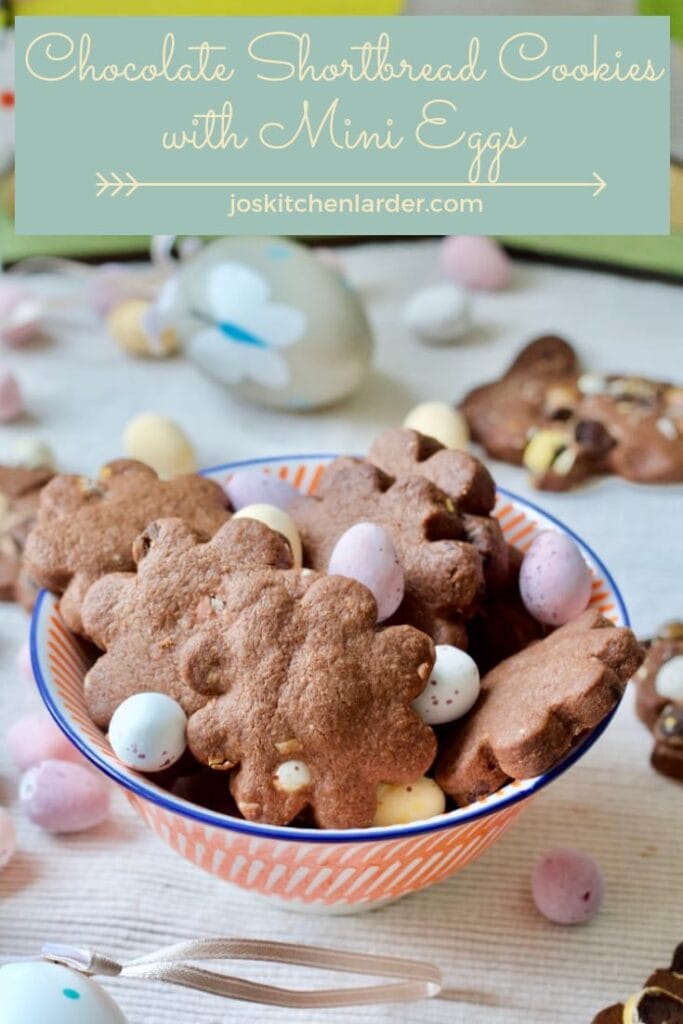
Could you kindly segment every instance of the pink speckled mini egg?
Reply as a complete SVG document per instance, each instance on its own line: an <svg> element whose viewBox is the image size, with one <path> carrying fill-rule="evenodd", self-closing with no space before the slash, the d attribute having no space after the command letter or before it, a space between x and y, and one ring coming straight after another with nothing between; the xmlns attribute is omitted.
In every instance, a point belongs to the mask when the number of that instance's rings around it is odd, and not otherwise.
<svg viewBox="0 0 683 1024"><path fill-rule="evenodd" d="M558 847L545 854L536 864L532 877L532 893L536 906L540 913L552 922L566 925L587 923L599 910L604 898L605 886L601 870L595 861L582 851L566 847Z"/></svg>
<svg viewBox="0 0 683 1024"><path fill-rule="evenodd" d="M84 758L46 712L34 714L30 713L22 716L11 725L7 733L7 747L14 762L20 770L24 771L45 760L58 760L84 763Z"/></svg>
<svg viewBox="0 0 683 1024"><path fill-rule="evenodd" d="M502 290L509 284L511 273L511 261L502 247L492 238L481 236L454 235L446 237L442 243L441 256L443 270L448 278L471 289L489 291Z"/></svg>
<svg viewBox="0 0 683 1024"><path fill-rule="evenodd" d="M519 578L520 595L527 609L537 620L550 625L559 626L578 616L587 607L590 598L592 579L591 573L576 543L566 534L551 530L540 533L535 539L524 557Z"/></svg>
<svg viewBox="0 0 683 1024"><path fill-rule="evenodd" d="M22 810L33 823L51 833L68 833L85 831L101 823L109 814L110 794L109 788L101 777L85 766L58 760L46 760L30 768L22 777L19 793Z"/></svg>

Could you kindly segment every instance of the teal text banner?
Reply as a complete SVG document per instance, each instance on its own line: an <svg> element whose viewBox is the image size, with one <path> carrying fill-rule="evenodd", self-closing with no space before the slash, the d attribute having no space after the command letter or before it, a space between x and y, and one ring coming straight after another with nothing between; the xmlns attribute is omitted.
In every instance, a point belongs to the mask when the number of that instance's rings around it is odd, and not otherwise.
<svg viewBox="0 0 683 1024"><path fill-rule="evenodd" d="M18 18L17 23L17 130L16 221L19 234L265 233L272 234L657 234L669 231L669 22L659 17L450 17L417 18Z"/></svg>

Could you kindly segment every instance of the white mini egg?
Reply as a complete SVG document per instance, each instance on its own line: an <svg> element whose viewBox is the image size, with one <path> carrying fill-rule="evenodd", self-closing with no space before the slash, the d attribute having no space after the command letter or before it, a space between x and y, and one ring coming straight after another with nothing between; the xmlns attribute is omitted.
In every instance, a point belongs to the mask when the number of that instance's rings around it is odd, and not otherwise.
<svg viewBox="0 0 683 1024"><path fill-rule="evenodd" d="M167 695L154 692L144 692L128 697L115 711L109 727L109 741L114 752L124 764L141 772L156 772L171 766L180 759L186 748L186 716L179 704Z"/></svg>
<svg viewBox="0 0 683 1024"><path fill-rule="evenodd" d="M464 416L460 412L444 402L436 401L426 401L413 408L404 421L405 427L434 438L448 449L454 449L467 450L469 443L469 431Z"/></svg>
<svg viewBox="0 0 683 1024"><path fill-rule="evenodd" d="M427 725L437 725L450 722L463 716L472 708L478 698L480 687L480 677L476 663L467 653L453 646L447 645L436 645L436 660L432 674L422 694L413 703L413 707Z"/></svg>
<svg viewBox="0 0 683 1024"><path fill-rule="evenodd" d="M677 655L664 663L658 671L655 680L655 688L658 695L673 703L683 704L683 655Z"/></svg>
<svg viewBox="0 0 683 1024"><path fill-rule="evenodd" d="M11 963L0 968L0 1000L2 1024L102 1024L127 1024L123 1013L106 991L92 979L58 964L43 961Z"/></svg>
<svg viewBox="0 0 683 1024"><path fill-rule="evenodd" d="M152 467L161 478L171 478L178 475L193 473L197 467L193 447L183 430L174 421L163 416L152 413L143 413L130 420L124 429L123 442L125 452L131 458L136 459Z"/></svg>
<svg viewBox="0 0 683 1024"><path fill-rule="evenodd" d="M29 470L44 469L53 470L55 466L55 456L49 445L39 439L31 437L26 437L19 440L13 448L13 461L18 465Z"/></svg>
<svg viewBox="0 0 683 1024"><path fill-rule="evenodd" d="M444 282L420 290L412 295L406 304L403 311L404 322L422 340L430 344L445 345L458 341L464 336L471 326L469 297L466 290L453 283Z"/></svg>
<svg viewBox="0 0 683 1024"><path fill-rule="evenodd" d="M280 764L276 770L275 775L275 783L277 788L288 794L293 793L310 785L311 781L311 775L308 766L305 762L298 760L290 760Z"/></svg>
<svg viewBox="0 0 683 1024"><path fill-rule="evenodd" d="M429 777L423 777L407 785L380 784L377 789L377 804L373 826L382 827L405 824L430 818L443 813L446 807L445 795L436 782Z"/></svg>
<svg viewBox="0 0 683 1024"><path fill-rule="evenodd" d="M292 517L284 510L269 504L258 503L243 507L233 515L233 519L246 518L257 520L283 536L289 544L292 552L294 567L300 569L303 559L302 544L298 530Z"/></svg>

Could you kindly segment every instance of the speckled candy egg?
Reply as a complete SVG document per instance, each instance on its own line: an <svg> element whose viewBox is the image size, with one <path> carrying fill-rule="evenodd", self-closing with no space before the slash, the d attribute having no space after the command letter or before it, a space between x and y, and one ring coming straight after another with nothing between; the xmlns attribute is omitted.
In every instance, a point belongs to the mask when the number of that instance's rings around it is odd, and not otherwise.
<svg viewBox="0 0 683 1024"><path fill-rule="evenodd" d="M59 760L45 760L29 769L23 776L20 783L19 794L22 810L33 823L51 833L68 833L84 831L92 828L104 821L109 812L110 796L109 788L95 772L84 766Z"/></svg>
<svg viewBox="0 0 683 1024"><path fill-rule="evenodd" d="M285 510L300 494L291 484L276 475L255 470L242 470L234 473L224 487L227 496L233 509L237 511L250 505L259 504L267 504Z"/></svg>
<svg viewBox="0 0 683 1024"><path fill-rule="evenodd" d="M485 236L456 235L447 237L443 240L441 252L443 270L450 279L474 290L501 290L508 285L511 274L511 263L503 248L493 239Z"/></svg>
<svg viewBox="0 0 683 1024"><path fill-rule="evenodd" d="M379 623L388 618L397 610L403 599L405 581L403 568L399 560L391 537L387 530L380 526L369 522L360 522L348 529L338 540L331 554L328 566L328 573L352 578L365 585L374 596L377 604Z"/></svg>
<svg viewBox="0 0 683 1024"><path fill-rule="evenodd" d="M235 514L233 518L249 518L261 522L272 530L282 535L287 541L291 549L294 568L302 567L303 555L302 544L296 524L290 515L283 509L267 503L257 503L242 507Z"/></svg>
<svg viewBox="0 0 683 1024"><path fill-rule="evenodd" d="M467 653L453 646L447 645L436 645L436 661L430 678L422 694L413 702L413 706L426 724L431 725L443 724L460 718L472 708L478 698L480 689L480 677L476 663Z"/></svg>
<svg viewBox="0 0 683 1024"><path fill-rule="evenodd" d="M121 703L112 716L109 728L109 741L114 752L124 764L141 772L157 772L169 767L178 761L185 751L187 745L186 736L187 719L180 705L169 696L154 692L134 694Z"/></svg>
<svg viewBox="0 0 683 1024"><path fill-rule="evenodd" d="M447 448L457 450L467 450L469 443L469 430L465 418L459 411L445 402L437 401L425 401L414 407L405 418L403 426L434 438Z"/></svg>
<svg viewBox="0 0 683 1024"><path fill-rule="evenodd" d="M83 761L83 757L47 713L24 714L12 724L7 733L7 748L15 764L21 771L25 771L35 765L47 760L69 761L78 763Z"/></svg>
<svg viewBox="0 0 683 1024"><path fill-rule="evenodd" d="M675 703L683 705L683 655L677 655L664 662L658 671L655 680L655 689L659 696Z"/></svg>
<svg viewBox="0 0 683 1024"><path fill-rule="evenodd" d="M153 307L151 303L143 299L132 298L120 302L111 309L107 317L107 328L111 336L124 351L135 356L162 359L174 354L178 349L178 343L174 331L166 326L158 329L151 314Z"/></svg>
<svg viewBox="0 0 683 1024"><path fill-rule="evenodd" d="M360 301L341 276L329 268L305 247L285 239L240 237L215 240L180 271L175 298L174 326L188 354L207 372L248 399L282 410L304 410L324 406L352 393L366 377L371 365L372 345L370 326Z"/></svg>
<svg viewBox="0 0 683 1024"><path fill-rule="evenodd" d="M374 827L385 827L409 823L427 819L444 813L446 805L445 795L436 782L429 777L423 777L410 784L402 785L379 784L377 791L377 805L373 823Z"/></svg>
<svg viewBox="0 0 683 1024"><path fill-rule="evenodd" d="M196 461L193 447L187 436L179 425L169 418L153 413L143 413L134 417L126 424L123 437L124 452L131 458L139 460L152 467L162 479L167 479L175 476L194 472L196 468Z"/></svg>
<svg viewBox="0 0 683 1024"><path fill-rule="evenodd" d="M520 593L525 606L532 616L544 623L555 626L562 625L579 615L588 605L591 593L592 575L576 543L568 535L555 531L544 531L536 537L523 559L519 580Z"/></svg>
<svg viewBox="0 0 683 1024"><path fill-rule="evenodd" d="M424 288L413 294L404 307L403 318L407 326L424 342L433 345L447 345L458 341L466 334L470 327L470 306L468 294L463 288L452 282L444 282Z"/></svg>
<svg viewBox="0 0 683 1024"><path fill-rule="evenodd" d="M535 904L540 913L552 922L565 925L586 923L597 913L603 901L605 888L602 873L596 862L588 855L578 850L567 847L558 847L545 854L535 866L532 877L532 893Z"/></svg>
<svg viewBox="0 0 683 1024"><path fill-rule="evenodd" d="M9 814L4 808L0 808L0 870L4 869L12 858L16 849L17 838L14 824ZM2 1002L0 997L0 1007Z"/></svg>
<svg viewBox="0 0 683 1024"><path fill-rule="evenodd" d="M0 970L0 1005L2 1009L2 1024L117 1024L127 1024L124 1014L104 989L93 980L61 965L43 961L6 964Z"/></svg>

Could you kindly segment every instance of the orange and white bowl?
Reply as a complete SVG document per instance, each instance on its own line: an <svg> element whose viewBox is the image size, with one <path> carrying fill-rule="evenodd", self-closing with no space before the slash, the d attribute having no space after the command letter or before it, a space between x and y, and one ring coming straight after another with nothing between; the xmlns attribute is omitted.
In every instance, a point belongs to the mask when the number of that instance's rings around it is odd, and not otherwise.
<svg viewBox="0 0 683 1024"><path fill-rule="evenodd" d="M219 878L297 910L347 913L371 908L443 880L476 859L497 840L537 793L575 763L605 730L610 718L585 737L557 767L535 778L509 784L496 793L473 804L424 821L385 828L328 831L258 824L212 811L179 798L122 764L114 755L105 736L89 719L83 696L83 682L89 661L78 639L63 625L54 596L42 591L32 620L31 651L34 673L45 704L63 731L89 760L124 789L131 804L156 834L183 857ZM540 530L553 529L568 533L578 544L594 575L592 603L618 625L628 625L627 613L620 594L607 569L587 545L562 523L527 501L500 490L495 511L508 541L525 550ZM257 468L290 481L305 493L314 493L330 455L311 455L255 460L208 469L206 475L224 483L236 469Z"/></svg>

